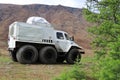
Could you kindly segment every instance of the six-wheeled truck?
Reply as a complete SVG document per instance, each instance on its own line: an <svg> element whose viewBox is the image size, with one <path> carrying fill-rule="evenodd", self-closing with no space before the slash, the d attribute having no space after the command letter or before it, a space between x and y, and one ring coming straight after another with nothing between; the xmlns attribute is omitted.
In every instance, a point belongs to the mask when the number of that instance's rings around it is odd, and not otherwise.
<svg viewBox="0 0 120 80"><path fill-rule="evenodd" d="M8 38L9 36L8 45L8 49L10 53L12 60L17 62L17 61L23 64L31 64L37 62L35 61L40 61L42 63L46 64L61 63L62 63L65 59L67 63L71 64L75 63L76 60L80 61L81 57L81 54L84 54L84 51L82 47L77 45L74 41L73 38L69 37L68 33L64 32L65 31L56 30L53 28L51 24L47 22L44 18L38 17L30 17L27 21L27 23L23 22L16 22L12 23L9 27L9 31Z"/></svg>

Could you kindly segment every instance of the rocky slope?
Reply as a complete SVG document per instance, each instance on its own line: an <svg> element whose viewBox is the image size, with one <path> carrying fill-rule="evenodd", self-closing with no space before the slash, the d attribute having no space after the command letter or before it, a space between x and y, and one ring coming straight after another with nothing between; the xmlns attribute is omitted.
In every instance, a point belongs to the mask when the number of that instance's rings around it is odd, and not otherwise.
<svg viewBox="0 0 120 80"><path fill-rule="evenodd" d="M84 47L84 48L89 49L90 49L90 45L89 44L91 40L88 35L87 28L92 25L91 24L87 22L84 18L82 14L82 9L67 7L59 5L57 6L42 5L38 4L28 5L20 5L4 4L0 4L0 47L7 47L7 39L8 29L9 25L15 21L20 21L24 22L26 21L28 17L35 16L39 16L45 18L57 29L67 31L70 35L74 35L76 42Z"/></svg>

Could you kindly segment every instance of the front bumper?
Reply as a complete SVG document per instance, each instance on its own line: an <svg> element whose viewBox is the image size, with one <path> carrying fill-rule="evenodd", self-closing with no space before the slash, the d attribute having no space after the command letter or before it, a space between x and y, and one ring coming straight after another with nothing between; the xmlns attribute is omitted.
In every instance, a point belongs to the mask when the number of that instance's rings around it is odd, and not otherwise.
<svg viewBox="0 0 120 80"><path fill-rule="evenodd" d="M85 54L85 51L83 50L79 50L80 54Z"/></svg>
<svg viewBox="0 0 120 80"><path fill-rule="evenodd" d="M14 51L14 48L9 48L6 50L10 51Z"/></svg>

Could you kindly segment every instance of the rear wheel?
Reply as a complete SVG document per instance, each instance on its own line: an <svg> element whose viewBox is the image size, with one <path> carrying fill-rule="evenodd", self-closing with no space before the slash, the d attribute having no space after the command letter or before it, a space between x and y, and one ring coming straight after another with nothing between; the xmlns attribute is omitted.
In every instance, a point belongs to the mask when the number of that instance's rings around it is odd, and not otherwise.
<svg viewBox="0 0 120 80"><path fill-rule="evenodd" d="M19 62L23 64L31 64L36 62L38 58L38 53L37 49L33 46L29 45L24 45L26 46L21 47L18 51L16 55L18 62Z"/></svg>
<svg viewBox="0 0 120 80"><path fill-rule="evenodd" d="M47 64L51 64L56 63L57 56L57 52L56 51L53 47L49 46L42 48L39 52L39 58L41 62Z"/></svg>
<svg viewBox="0 0 120 80"><path fill-rule="evenodd" d="M71 49L73 50L69 50L71 51L67 54L66 59L67 63L72 64L73 64L77 61L80 62L81 56L80 52L76 49Z"/></svg>

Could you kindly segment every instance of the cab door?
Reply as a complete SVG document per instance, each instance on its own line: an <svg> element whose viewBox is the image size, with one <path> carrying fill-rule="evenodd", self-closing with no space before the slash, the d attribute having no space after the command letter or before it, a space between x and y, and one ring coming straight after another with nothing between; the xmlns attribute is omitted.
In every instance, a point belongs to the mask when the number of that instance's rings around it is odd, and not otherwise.
<svg viewBox="0 0 120 80"><path fill-rule="evenodd" d="M69 44L68 40L66 39L64 33L62 32L56 32L56 41L55 45L56 43L56 47L59 53L60 52L66 52L66 50Z"/></svg>

